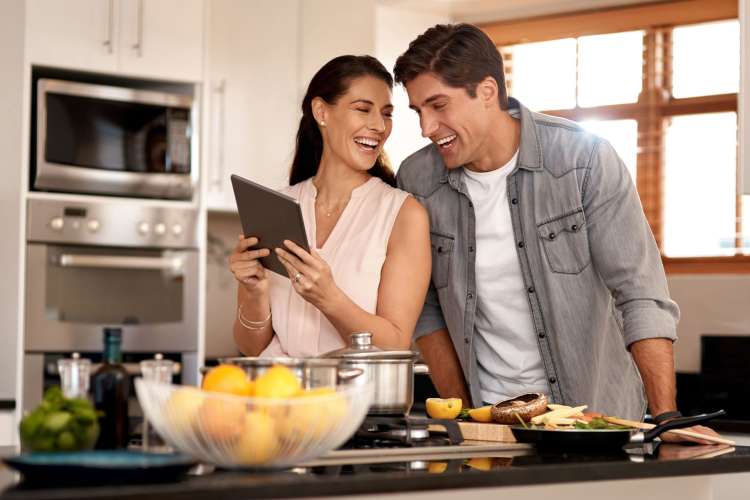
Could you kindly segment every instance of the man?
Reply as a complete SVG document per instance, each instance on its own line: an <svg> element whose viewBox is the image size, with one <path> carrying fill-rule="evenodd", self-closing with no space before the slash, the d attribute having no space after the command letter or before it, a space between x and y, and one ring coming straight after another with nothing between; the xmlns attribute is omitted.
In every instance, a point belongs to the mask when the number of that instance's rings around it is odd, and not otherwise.
<svg viewBox="0 0 750 500"><path fill-rule="evenodd" d="M398 171L399 186L415 195L429 211L433 265L431 286L414 335L441 396L459 397L475 406L496 402L526 392L544 392L554 402L571 405L588 404L589 409L640 421L648 406L658 422L677 417L673 355L679 309L669 297L660 255L626 168L609 143L567 120L532 112L506 94L501 56L490 39L474 25L437 25L415 39L397 61L394 70L396 81L405 85L411 106L419 115L422 134L433 142L405 160Z"/></svg>

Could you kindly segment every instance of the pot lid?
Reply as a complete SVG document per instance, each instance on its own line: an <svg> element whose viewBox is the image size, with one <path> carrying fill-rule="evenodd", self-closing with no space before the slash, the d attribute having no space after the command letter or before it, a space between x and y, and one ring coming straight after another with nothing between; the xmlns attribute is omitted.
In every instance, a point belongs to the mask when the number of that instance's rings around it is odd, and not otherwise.
<svg viewBox="0 0 750 500"><path fill-rule="evenodd" d="M370 360L389 360L414 359L416 355L412 350L388 350L382 349L372 344L372 333L368 332L358 332L350 335L350 345L346 347L322 354L320 357L325 358L367 359Z"/></svg>

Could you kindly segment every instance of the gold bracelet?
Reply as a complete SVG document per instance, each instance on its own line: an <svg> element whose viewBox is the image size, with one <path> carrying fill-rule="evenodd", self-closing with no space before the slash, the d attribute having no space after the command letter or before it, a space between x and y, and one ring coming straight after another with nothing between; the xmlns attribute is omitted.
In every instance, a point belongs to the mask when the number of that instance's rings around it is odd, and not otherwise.
<svg viewBox="0 0 750 500"><path fill-rule="evenodd" d="M238 309L238 319L241 325L245 328L251 330L262 330L267 326L270 321L272 313L270 311L268 316L264 320L260 321L254 321L248 320L242 316L242 305L240 305Z"/></svg>

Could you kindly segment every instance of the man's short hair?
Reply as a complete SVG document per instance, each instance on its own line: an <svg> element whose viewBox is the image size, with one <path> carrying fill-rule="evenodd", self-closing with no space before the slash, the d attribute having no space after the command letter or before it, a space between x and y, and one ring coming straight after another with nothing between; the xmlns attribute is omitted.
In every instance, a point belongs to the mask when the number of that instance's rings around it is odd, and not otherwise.
<svg viewBox="0 0 750 500"><path fill-rule="evenodd" d="M497 48L489 37L477 27L469 24L462 23L451 25L440 24L430 28L411 42L406 52L397 59L394 69L395 81L404 85L424 73L431 72L438 76L444 83L452 87L464 88L471 97L476 97L476 86L488 76L493 77L498 84L500 108L504 110L508 108L508 99L504 75L502 58Z"/></svg>

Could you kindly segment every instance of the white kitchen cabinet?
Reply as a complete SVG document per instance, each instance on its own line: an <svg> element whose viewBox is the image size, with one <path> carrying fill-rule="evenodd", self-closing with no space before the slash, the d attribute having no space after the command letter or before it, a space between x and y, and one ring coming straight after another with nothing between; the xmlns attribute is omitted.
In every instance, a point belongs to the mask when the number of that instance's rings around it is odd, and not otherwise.
<svg viewBox="0 0 750 500"><path fill-rule="evenodd" d="M56 0L27 0L27 38L28 58L31 64L171 80L198 81L202 77L204 0L67 0L63 2Z"/></svg>
<svg viewBox="0 0 750 500"><path fill-rule="evenodd" d="M204 136L205 142L203 162L207 169L207 207L211 210L235 211L235 203L230 181L230 174L237 174L273 188L286 185L299 118L298 72L299 0L210 0L208 14L207 52L204 102L206 106Z"/></svg>

